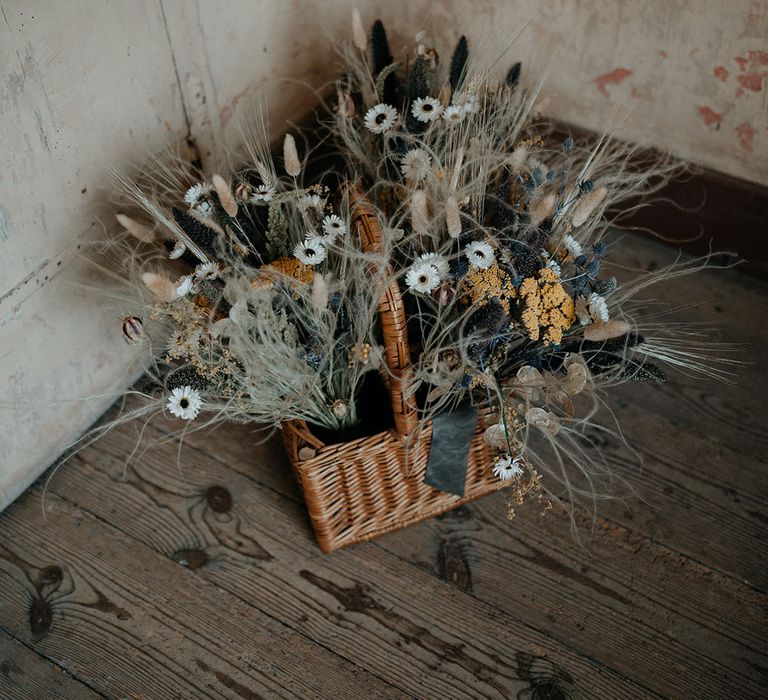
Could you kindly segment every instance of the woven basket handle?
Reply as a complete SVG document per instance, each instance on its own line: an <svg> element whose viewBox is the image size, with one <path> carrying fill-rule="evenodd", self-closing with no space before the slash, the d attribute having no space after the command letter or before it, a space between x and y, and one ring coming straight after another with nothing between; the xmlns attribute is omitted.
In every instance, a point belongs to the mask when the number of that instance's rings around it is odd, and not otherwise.
<svg viewBox="0 0 768 700"><path fill-rule="evenodd" d="M404 304L397 280L393 279L390 283L378 306L385 349L385 359L390 375L390 393L396 432L402 436L407 436L418 427L418 417L415 396L405 396L404 390L412 385L413 375L407 333ZM352 187L349 192L352 217L363 252L383 252L383 242L382 233L375 210L365 196L361 194L357 188Z"/></svg>

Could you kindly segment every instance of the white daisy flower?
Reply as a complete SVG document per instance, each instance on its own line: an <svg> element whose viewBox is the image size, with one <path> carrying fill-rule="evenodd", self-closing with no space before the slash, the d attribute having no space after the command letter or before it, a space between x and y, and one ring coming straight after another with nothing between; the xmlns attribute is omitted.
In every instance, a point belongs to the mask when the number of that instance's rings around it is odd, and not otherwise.
<svg viewBox="0 0 768 700"><path fill-rule="evenodd" d="M307 265L316 265L322 262L327 257L327 250L321 238L311 237L296 245L293 252L295 257L303 263Z"/></svg>
<svg viewBox="0 0 768 700"><path fill-rule="evenodd" d="M316 194L312 194L310 195L306 195L302 200L302 206L307 209L310 208L319 209L323 209L325 205L325 200L320 195Z"/></svg>
<svg viewBox="0 0 768 700"><path fill-rule="evenodd" d="M375 134L383 134L390 130L396 123L398 116L397 110L393 107L387 104L379 103L367 111L364 117L364 123L367 129Z"/></svg>
<svg viewBox="0 0 768 700"><path fill-rule="evenodd" d="M558 277L560 277L562 272L561 267L556 261L552 260L551 260L547 263L547 267L553 270Z"/></svg>
<svg viewBox="0 0 768 700"><path fill-rule="evenodd" d="M212 186L207 183L197 183L189 188L184 195L184 201L192 207L196 204L212 191Z"/></svg>
<svg viewBox="0 0 768 700"><path fill-rule="evenodd" d="M166 343L168 351L171 351L181 346L181 335L179 331L175 329L167 339Z"/></svg>
<svg viewBox="0 0 768 700"><path fill-rule="evenodd" d="M195 270L195 278L199 281L209 279L215 279L220 272L218 263L212 261L207 263L198 265Z"/></svg>
<svg viewBox="0 0 768 700"><path fill-rule="evenodd" d="M439 117L442 111L442 106L439 100L432 97L419 97L413 101L411 109L412 116L420 122L427 123L434 121Z"/></svg>
<svg viewBox="0 0 768 700"><path fill-rule="evenodd" d="M500 457L496 462L493 468L493 472L500 480L505 481L519 476L523 474L523 470L521 466L523 462L521 457L514 458L507 454Z"/></svg>
<svg viewBox="0 0 768 700"><path fill-rule="evenodd" d="M205 217L207 218L211 216L213 212L213 208L208 200L200 200L192 207L197 211Z"/></svg>
<svg viewBox="0 0 768 700"><path fill-rule="evenodd" d="M404 177L412 181L420 181L426 178L431 171L431 158L428 152L421 148L415 148L408 151L402 156L400 169Z"/></svg>
<svg viewBox="0 0 768 700"><path fill-rule="evenodd" d="M266 204L270 202L276 194L276 190L272 185L263 184L258 186L250 198L249 201L254 204Z"/></svg>
<svg viewBox="0 0 768 700"><path fill-rule="evenodd" d="M344 236L347 232L347 226L343 219L337 215L332 214L324 217L322 224L323 231L326 239L334 240L339 236Z"/></svg>
<svg viewBox="0 0 768 700"><path fill-rule="evenodd" d="M198 391L188 386L174 388L166 403L167 409L175 416L187 420L192 420L196 418L202 405L202 400Z"/></svg>
<svg viewBox="0 0 768 700"><path fill-rule="evenodd" d="M471 265L480 269L487 269L493 264L495 257L493 249L488 243L480 241L475 241L466 246L464 252Z"/></svg>
<svg viewBox="0 0 768 700"><path fill-rule="evenodd" d="M418 259L421 262L426 262L432 265L437 271L441 278L441 279L447 276L449 272L449 265L447 260L440 254L433 252L428 252L420 255Z"/></svg>
<svg viewBox="0 0 768 700"><path fill-rule="evenodd" d="M588 301L588 309L591 319L595 322L607 322L609 319L609 313L606 301L603 297L594 292L590 294Z"/></svg>
<svg viewBox="0 0 768 700"><path fill-rule="evenodd" d="M444 109L442 115L443 119L452 124L460 122L464 119L466 113L463 107L458 105L452 105Z"/></svg>
<svg viewBox="0 0 768 700"><path fill-rule="evenodd" d="M181 257L185 253L186 249L186 245L181 241L177 241L174 247L169 254L169 259L177 259Z"/></svg>
<svg viewBox="0 0 768 700"><path fill-rule="evenodd" d="M436 267L428 262L422 262L413 265L406 275L406 283L411 291L421 292L427 294L431 292L439 286L440 282L440 276Z"/></svg>
<svg viewBox="0 0 768 700"><path fill-rule="evenodd" d="M179 298L186 296L192 289L194 281L192 275L187 275L179 278L176 283L176 293Z"/></svg>
<svg viewBox="0 0 768 700"><path fill-rule="evenodd" d="M465 101L460 105L463 110L465 114L470 114L475 113L480 111L480 104L477 96L474 95L467 97Z"/></svg>
<svg viewBox="0 0 768 700"><path fill-rule="evenodd" d="M569 254L575 258L583 254L583 250L581 245L573 236L569 235L565 235L563 239L562 244L565 248Z"/></svg>
<svg viewBox="0 0 768 700"><path fill-rule="evenodd" d="M167 342L168 353L170 357L177 359L186 358L198 352L200 343L202 336L202 331L196 330L189 334L182 334L175 330Z"/></svg>

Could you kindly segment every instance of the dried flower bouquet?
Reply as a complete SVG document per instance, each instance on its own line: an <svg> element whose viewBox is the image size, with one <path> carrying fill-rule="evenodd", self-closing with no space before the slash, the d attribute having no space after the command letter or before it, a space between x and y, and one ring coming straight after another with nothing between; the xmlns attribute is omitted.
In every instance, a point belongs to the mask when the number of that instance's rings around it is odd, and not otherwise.
<svg viewBox="0 0 768 700"><path fill-rule="evenodd" d="M408 449L423 452L422 436L467 405L485 416L484 439L493 454L478 478L513 487L517 498L541 492L596 495L609 472L599 454L585 448L585 429L612 430L596 422L603 389L628 381L664 382L660 361L719 377L724 371L706 360L707 344L681 325L664 326L656 317L642 317L636 295L649 285L702 267L698 259L621 282L604 272L611 215L632 198L651 193L682 166L666 158L638 165L631 148L604 138L591 145L553 136L552 125L534 112L539 86L525 80L518 63L500 81L472 61L463 36L446 66L421 37L395 60L381 21L366 35L355 13L352 42L346 50L344 77L337 82L337 104L325 123L338 148L339 167L332 177L304 183L305 166L292 135L286 135L280 167L271 156L263 120L244 134L248 161L230 175L190 178L186 167L158 162L138 181L123 179L123 188L135 210L119 213L126 246L118 249L124 277L143 301L122 323L127 341L147 343L156 391L145 395L144 413L164 408L181 420L203 425L222 420L242 420L279 427L301 420L324 437L319 445L380 431L369 410L374 402L362 391L371 377L395 380L385 362L378 303L393 281L405 300L411 370L395 378L418 411L420 429L411 434ZM357 239L349 189L364 192L381 227L381 250L366 250ZM402 478L425 478L405 471ZM432 452L448 448L433 442Z"/></svg>

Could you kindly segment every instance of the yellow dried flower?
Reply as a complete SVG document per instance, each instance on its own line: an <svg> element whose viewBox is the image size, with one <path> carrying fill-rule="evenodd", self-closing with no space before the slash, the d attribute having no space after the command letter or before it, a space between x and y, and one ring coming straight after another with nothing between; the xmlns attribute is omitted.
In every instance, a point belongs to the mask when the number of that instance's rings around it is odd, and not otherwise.
<svg viewBox="0 0 768 700"><path fill-rule="evenodd" d="M295 257L281 257L266 265L260 268L258 277L251 281L251 288L260 288L272 286L276 275L270 274L275 272L293 279L302 284L309 284L313 282L314 274L312 267L303 263Z"/></svg>
<svg viewBox="0 0 768 700"><path fill-rule="evenodd" d="M521 320L531 340L543 339L545 345L560 343L564 332L573 324L576 319L574 301L566 292L552 268L544 268L539 272L538 277L525 278L519 290L520 300L523 306Z"/></svg>
<svg viewBox="0 0 768 700"><path fill-rule="evenodd" d="M493 389L493 377L491 373L485 372L473 372L471 378L469 387L472 389L489 387Z"/></svg>
<svg viewBox="0 0 768 700"><path fill-rule="evenodd" d="M481 306L487 304L492 298L496 298L505 311L509 312L510 308L509 301L517 297L517 292L514 287L511 277L495 263L485 269L471 268L461 281L461 297L465 302Z"/></svg>
<svg viewBox="0 0 768 700"><path fill-rule="evenodd" d="M364 343L358 347L359 346L351 346L348 351L348 365L350 368L354 367L355 363L359 362L364 365L367 365L370 359L371 347L369 343Z"/></svg>

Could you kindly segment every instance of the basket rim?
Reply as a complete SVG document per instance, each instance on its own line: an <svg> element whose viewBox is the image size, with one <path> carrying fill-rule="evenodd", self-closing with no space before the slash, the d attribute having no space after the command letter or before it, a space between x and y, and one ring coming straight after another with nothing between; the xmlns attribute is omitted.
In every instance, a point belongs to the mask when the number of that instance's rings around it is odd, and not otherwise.
<svg viewBox="0 0 768 700"><path fill-rule="evenodd" d="M314 456L304 460L298 459L297 463L304 465L310 463L315 460L346 448L356 447L372 440L380 440L385 437L389 437L395 443L402 443L410 436L405 436L399 433L394 425L385 430L360 437L335 443L326 443L312 434L305 419L296 419L284 422L280 430L308 431L321 446L316 446L308 443L307 446L316 451ZM431 430L431 419L427 419L422 423L424 432Z"/></svg>
<svg viewBox="0 0 768 700"><path fill-rule="evenodd" d="M319 445L307 443L307 446L315 450L315 455L305 460L297 458L296 463L303 465L309 465L314 460L319 459L335 452L340 452L344 449L358 447L364 443L389 437L393 443L402 443L415 437L416 433L410 433L406 435L399 433L394 425L385 430L360 437L335 443L325 443L319 438L312 434L306 419L298 418L286 422L281 425L281 430L289 430L295 433L308 432ZM419 428L417 432L420 439L431 434L432 428L432 418L424 418L419 420ZM494 415L495 411L475 406L478 410L478 425L487 427L489 419Z"/></svg>

